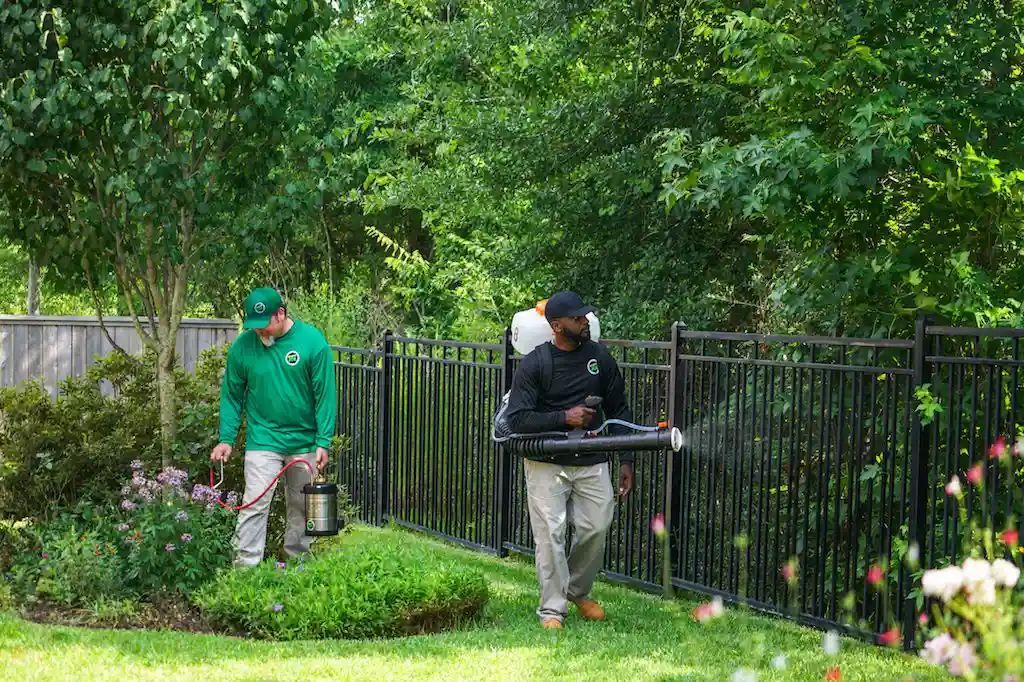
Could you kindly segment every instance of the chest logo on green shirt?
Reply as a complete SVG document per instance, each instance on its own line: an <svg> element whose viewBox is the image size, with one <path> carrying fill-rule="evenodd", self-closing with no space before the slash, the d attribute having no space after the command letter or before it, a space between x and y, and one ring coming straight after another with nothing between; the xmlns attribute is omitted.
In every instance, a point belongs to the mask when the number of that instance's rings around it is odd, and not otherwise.
<svg viewBox="0 0 1024 682"><path fill-rule="evenodd" d="M587 369L591 375L599 375L599 364L597 359L590 359L587 363Z"/></svg>
<svg viewBox="0 0 1024 682"><path fill-rule="evenodd" d="M296 350L291 350L286 354L284 359L287 365L294 367L299 363L300 359L300 355Z"/></svg>

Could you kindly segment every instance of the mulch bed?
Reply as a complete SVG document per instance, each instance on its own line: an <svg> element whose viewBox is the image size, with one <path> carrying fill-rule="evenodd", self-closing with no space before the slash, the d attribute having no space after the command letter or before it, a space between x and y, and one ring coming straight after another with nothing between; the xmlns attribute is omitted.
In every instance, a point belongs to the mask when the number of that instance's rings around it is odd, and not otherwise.
<svg viewBox="0 0 1024 682"><path fill-rule="evenodd" d="M75 609L56 604L41 602L22 606L18 610L25 619L39 624L104 629L149 630L178 631L243 638L247 637L249 633L216 628L203 621L200 612L184 603L171 601L157 605L146 603L139 604L136 613L129 615L120 615L110 618L100 618L83 609Z"/></svg>

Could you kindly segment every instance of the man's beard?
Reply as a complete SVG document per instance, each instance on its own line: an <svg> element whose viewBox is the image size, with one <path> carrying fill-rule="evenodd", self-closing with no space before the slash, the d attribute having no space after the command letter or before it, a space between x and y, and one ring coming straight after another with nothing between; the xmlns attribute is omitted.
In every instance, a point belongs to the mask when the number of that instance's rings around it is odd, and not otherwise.
<svg viewBox="0 0 1024 682"><path fill-rule="evenodd" d="M565 338L579 345L581 345L591 339L590 329L587 327L582 330L578 333L574 333L567 329L562 330Z"/></svg>

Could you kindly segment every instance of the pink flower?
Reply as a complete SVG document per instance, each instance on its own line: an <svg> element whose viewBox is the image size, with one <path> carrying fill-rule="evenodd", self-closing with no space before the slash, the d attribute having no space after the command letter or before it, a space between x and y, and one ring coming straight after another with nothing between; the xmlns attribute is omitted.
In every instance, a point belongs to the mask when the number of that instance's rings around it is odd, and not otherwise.
<svg viewBox="0 0 1024 682"><path fill-rule="evenodd" d="M166 552L170 552L175 551L176 547L174 544L169 543L165 545L165 550Z"/></svg>
<svg viewBox="0 0 1024 682"><path fill-rule="evenodd" d="M968 472L967 477L970 483L976 485L980 484L983 478L983 469L981 463L977 463Z"/></svg>
<svg viewBox="0 0 1024 682"><path fill-rule="evenodd" d="M275 613L278 612L282 611L284 607L280 604L278 603L273 605L272 609Z"/></svg>
<svg viewBox="0 0 1024 682"><path fill-rule="evenodd" d="M841 678L841 669L837 666L828 669L825 676L825 681L838 682Z"/></svg>
<svg viewBox="0 0 1024 682"><path fill-rule="evenodd" d="M1019 541L1019 532L1015 529L1006 529L1000 536L1004 543L1009 546L1016 546Z"/></svg>
<svg viewBox="0 0 1024 682"><path fill-rule="evenodd" d="M977 658L971 643L965 642L960 645L955 651L948 665L951 674L958 676L966 676L966 673L974 667L977 661Z"/></svg>
<svg viewBox="0 0 1024 682"><path fill-rule="evenodd" d="M666 529L664 515L663 513L658 513L653 518L651 522L651 528L657 538L663 538L666 534Z"/></svg>
<svg viewBox="0 0 1024 682"><path fill-rule="evenodd" d="M882 569L879 565L875 564L870 569L867 576L867 582L872 585L877 585L881 583L883 579L883 574Z"/></svg>
<svg viewBox="0 0 1024 682"><path fill-rule="evenodd" d="M896 626L879 636L880 643L884 646L896 646L900 640L900 630L898 626Z"/></svg>
<svg viewBox="0 0 1024 682"><path fill-rule="evenodd" d="M954 474L945 488L945 491L948 496L957 496L961 494L962 490L961 484L958 476Z"/></svg>
<svg viewBox="0 0 1024 682"><path fill-rule="evenodd" d="M192 538L194 537L190 534L187 533L180 536L181 541L185 543L191 542Z"/></svg>
<svg viewBox="0 0 1024 682"><path fill-rule="evenodd" d="M989 457L995 459L1000 459L1007 455L1006 443L1004 438L1000 435L989 449Z"/></svg>
<svg viewBox="0 0 1024 682"><path fill-rule="evenodd" d="M794 559L785 564L782 568L782 575L785 580L790 583L793 582L796 576L796 565Z"/></svg>
<svg viewBox="0 0 1024 682"><path fill-rule="evenodd" d="M927 625L929 619L928 614L924 612L920 614L919 619L919 624L923 627Z"/></svg>

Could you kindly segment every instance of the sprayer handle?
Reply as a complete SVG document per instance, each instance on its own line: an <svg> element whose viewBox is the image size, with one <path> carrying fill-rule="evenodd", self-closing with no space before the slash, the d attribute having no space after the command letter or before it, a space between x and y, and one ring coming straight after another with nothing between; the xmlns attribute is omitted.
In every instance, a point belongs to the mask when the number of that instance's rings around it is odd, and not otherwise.
<svg viewBox="0 0 1024 682"><path fill-rule="evenodd" d="M589 408L595 408L601 405L603 401L603 397L599 396L588 395L584 401L584 405Z"/></svg>

